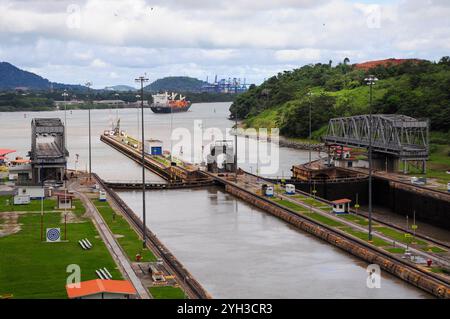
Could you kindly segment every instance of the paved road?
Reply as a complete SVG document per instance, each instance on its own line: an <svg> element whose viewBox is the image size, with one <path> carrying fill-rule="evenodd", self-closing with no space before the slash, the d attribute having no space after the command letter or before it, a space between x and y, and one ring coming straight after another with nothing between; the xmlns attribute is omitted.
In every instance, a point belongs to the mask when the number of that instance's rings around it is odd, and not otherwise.
<svg viewBox="0 0 450 319"><path fill-rule="evenodd" d="M135 288L138 294L141 299L151 299L151 297L147 290L142 283L133 270L129 260L117 242L115 238L108 227L105 223L102 217L96 208L85 194L74 189L72 189L80 198L88 210L89 213L93 218L97 225L101 236L112 254L115 260L118 261L121 267L125 272Z"/></svg>

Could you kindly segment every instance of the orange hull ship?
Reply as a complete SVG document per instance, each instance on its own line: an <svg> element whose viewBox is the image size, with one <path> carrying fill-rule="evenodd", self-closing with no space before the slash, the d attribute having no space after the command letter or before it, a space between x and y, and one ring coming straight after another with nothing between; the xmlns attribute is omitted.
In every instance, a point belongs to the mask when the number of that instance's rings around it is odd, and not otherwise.
<svg viewBox="0 0 450 319"><path fill-rule="evenodd" d="M153 99L153 102L150 107L154 113L169 113L184 112L188 111L191 105L191 102L186 100L183 96L179 95L179 99L175 99L178 95L177 93L173 93L170 95L166 92L161 94L152 95Z"/></svg>

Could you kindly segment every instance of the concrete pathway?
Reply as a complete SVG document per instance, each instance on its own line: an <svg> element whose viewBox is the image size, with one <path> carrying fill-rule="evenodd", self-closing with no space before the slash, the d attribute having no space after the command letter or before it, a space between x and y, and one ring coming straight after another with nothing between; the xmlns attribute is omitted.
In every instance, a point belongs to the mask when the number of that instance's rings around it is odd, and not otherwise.
<svg viewBox="0 0 450 319"><path fill-rule="evenodd" d="M85 194L72 189L80 198L97 225L101 236L109 249L115 260L119 263L121 267L125 272L135 288L138 294L141 299L151 299L151 296L140 280L135 273L132 267L128 258L118 243L96 208Z"/></svg>

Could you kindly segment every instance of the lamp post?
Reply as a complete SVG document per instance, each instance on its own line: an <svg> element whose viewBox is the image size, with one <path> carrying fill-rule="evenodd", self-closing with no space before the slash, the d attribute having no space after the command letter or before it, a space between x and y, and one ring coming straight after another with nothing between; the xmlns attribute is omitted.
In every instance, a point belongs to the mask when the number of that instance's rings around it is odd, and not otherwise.
<svg viewBox="0 0 450 319"><path fill-rule="evenodd" d="M64 151L63 149L64 153L67 148L67 114L66 116L67 109L66 98L68 95L67 91L65 88L64 91L62 94L64 102ZM65 174L67 174L67 168L66 166Z"/></svg>
<svg viewBox="0 0 450 319"><path fill-rule="evenodd" d="M145 180L145 150L144 143L145 139L144 130L144 83L149 81L149 79L143 76L138 77L135 81L141 83L141 118L142 124L141 147L142 169L142 203L143 207L142 208L143 216L142 220L143 220L142 232L143 240L143 248L147 247L146 246L146 210L145 193L146 189Z"/></svg>
<svg viewBox="0 0 450 319"><path fill-rule="evenodd" d="M91 166L92 162L91 153L91 113L90 92L90 88L92 85L92 83L90 82L86 82L85 86L88 88L88 122L89 130L88 128L89 140L89 182L91 179Z"/></svg>
<svg viewBox="0 0 450 319"><path fill-rule="evenodd" d="M66 110L67 112L66 97L70 94L68 94L66 89L64 89L64 92L62 94L64 101L64 108L65 106L64 113L64 124L65 126L67 125L67 121Z"/></svg>
<svg viewBox="0 0 450 319"><path fill-rule="evenodd" d="M137 137L139 137L140 125L139 110L138 106L137 108L136 106L137 110ZM136 98L138 101L141 97L142 96L138 94L137 96L136 94Z"/></svg>
<svg viewBox="0 0 450 319"><path fill-rule="evenodd" d="M171 116L170 123L170 136L169 134L170 140L170 160L172 166L173 158L172 153L173 143L172 139L173 125L173 105L169 103L170 107Z"/></svg>
<svg viewBox="0 0 450 319"><path fill-rule="evenodd" d="M308 164L309 170L309 175L308 173L310 195L311 197L312 191L312 173L311 169L312 153L311 149L312 129L312 105L311 98L313 94L310 90L307 94L308 98L309 106L309 127L308 144L309 160ZM311 199L310 211L312 211L312 201Z"/></svg>
<svg viewBox="0 0 450 319"><path fill-rule="evenodd" d="M234 156L235 174L235 183L237 183L237 169L238 171L237 162L237 153L238 135L237 137L238 131L238 121L237 108L236 106L235 116L234 114L235 120L235 152Z"/></svg>
<svg viewBox="0 0 450 319"><path fill-rule="evenodd" d="M369 213L368 211L369 222L368 229L369 227L368 240L371 241L372 239L372 94L373 85L379 80L375 76L371 75L364 79L369 87L369 126L368 131L369 129L369 134L368 138L369 140L368 151L369 173L369 182L368 189L369 195L368 202L369 208L368 206Z"/></svg>

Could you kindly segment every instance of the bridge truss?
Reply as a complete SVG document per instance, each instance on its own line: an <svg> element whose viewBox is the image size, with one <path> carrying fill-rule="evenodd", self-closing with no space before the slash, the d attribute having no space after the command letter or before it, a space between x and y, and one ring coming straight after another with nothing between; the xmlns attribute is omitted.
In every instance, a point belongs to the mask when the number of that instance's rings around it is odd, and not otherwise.
<svg viewBox="0 0 450 319"><path fill-rule="evenodd" d="M428 120L418 120L409 116L393 114L376 114L372 116L372 149L374 153L380 153L395 157L403 161L427 161L429 154L429 124ZM369 144L369 115L359 115L348 117L334 118L329 121L327 133L323 138L324 142L328 145L332 144L336 145L363 148L368 148Z"/></svg>

